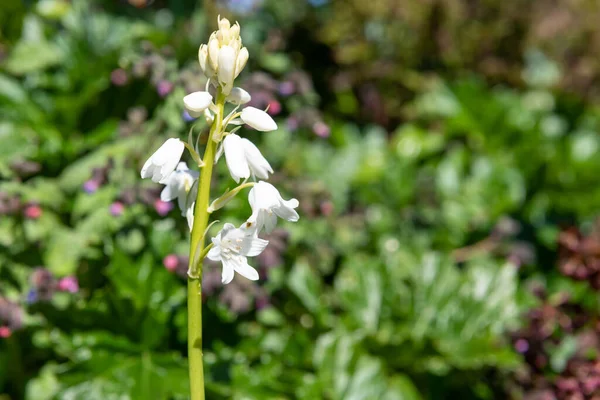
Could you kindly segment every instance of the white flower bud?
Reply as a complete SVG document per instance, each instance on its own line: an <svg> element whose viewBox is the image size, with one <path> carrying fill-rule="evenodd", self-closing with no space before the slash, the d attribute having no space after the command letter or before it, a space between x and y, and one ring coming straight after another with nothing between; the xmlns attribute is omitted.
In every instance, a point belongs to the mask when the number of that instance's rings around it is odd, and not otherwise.
<svg viewBox="0 0 600 400"><path fill-rule="evenodd" d="M206 70L206 66L208 55L208 50L206 44L202 44L199 48L198 56L199 60L199 63L202 70L204 73Z"/></svg>
<svg viewBox="0 0 600 400"><path fill-rule="evenodd" d="M234 39L238 39L240 35L240 26L238 22L236 22L230 29L230 34Z"/></svg>
<svg viewBox="0 0 600 400"><path fill-rule="evenodd" d="M251 97L249 93L243 89L239 87L234 87L231 91L229 95L226 100L231 103L235 105L242 105L248 103L251 99Z"/></svg>
<svg viewBox="0 0 600 400"><path fill-rule="evenodd" d="M273 119L265 112L261 110L254 107L247 107L242 110L240 118L241 118L243 122L255 129L263 132L272 131L277 129L277 125Z"/></svg>
<svg viewBox="0 0 600 400"><path fill-rule="evenodd" d="M185 96L183 100L185 107L190 115L195 118L201 116L204 111L211 105L212 101L212 97L209 92L202 91L194 92Z"/></svg>
<svg viewBox="0 0 600 400"><path fill-rule="evenodd" d="M219 43L216 37L216 35L212 34L208 44L208 60L213 70L216 71L218 70L219 46Z"/></svg>
<svg viewBox="0 0 600 400"><path fill-rule="evenodd" d="M233 86L234 75L236 66L236 54L233 48L226 46L222 46L219 52L219 60L218 77L224 94L228 95L231 90Z"/></svg>
<svg viewBox="0 0 600 400"><path fill-rule="evenodd" d="M229 30L231 26L229 21L225 18L221 19L219 15L218 20L219 31L220 30L227 31Z"/></svg>
<svg viewBox="0 0 600 400"><path fill-rule="evenodd" d="M237 77L243 69L244 68L249 57L249 53L246 47L243 47L239 52L236 63L235 73L234 77Z"/></svg>

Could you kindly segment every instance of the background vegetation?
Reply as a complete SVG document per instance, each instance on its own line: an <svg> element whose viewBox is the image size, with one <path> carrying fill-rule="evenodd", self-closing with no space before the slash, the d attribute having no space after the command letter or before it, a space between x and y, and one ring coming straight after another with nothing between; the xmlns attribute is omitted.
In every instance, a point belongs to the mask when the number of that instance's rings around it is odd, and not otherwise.
<svg viewBox="0 0 600 400"><path fill-rule="evenodd" d="M187 397L185 279L188 232L185 220L158 196L161 188L138 177L143 160L169 136L186 137L191 121L183 112L182 95L205 87L196 54L219 13L241 22L243 39L251 54L244 80L255 107L268 107L281 128L275 133L251 135L278 172L273 178L285 194L300 199L301 220L271 233L269 248L257 260L262 279L255 283L239 277L222 288L218 266L205 265L205 357L209 399L404 400L431 399L591 399L600 397L600 328L598 294L600 287L600 141L599 130L600 6L594 1L507 1L303 0L153 1L3 1L0 8L0 399L182 399ZM224 219L242 221L250 209L243 200L221 211ZM215 193L227 188L227 171L220 165Z"/></svg>

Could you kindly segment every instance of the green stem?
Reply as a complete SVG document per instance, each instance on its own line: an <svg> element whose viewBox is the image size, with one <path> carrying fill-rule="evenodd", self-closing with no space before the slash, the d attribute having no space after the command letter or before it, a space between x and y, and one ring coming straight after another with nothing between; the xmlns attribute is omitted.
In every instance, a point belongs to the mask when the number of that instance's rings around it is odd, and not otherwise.
<svg viewBox="0 0 600 400"><path fill-rule="evenodd" d="M219 88L216 98L217 112L209 133L203 160L204 164L201 172L194 213L194 221L191 236L190 258L188 285L188 355L190 380L191 400L205 400L202 343L202 295L201 291L202 273L202 259L196 260L196 253L204 254L204 243L202 239L208 224L209 215L208 210L212 172L214 160L216 144L212 139L213 135L219 134L222 128L225 98Z"/></svg>

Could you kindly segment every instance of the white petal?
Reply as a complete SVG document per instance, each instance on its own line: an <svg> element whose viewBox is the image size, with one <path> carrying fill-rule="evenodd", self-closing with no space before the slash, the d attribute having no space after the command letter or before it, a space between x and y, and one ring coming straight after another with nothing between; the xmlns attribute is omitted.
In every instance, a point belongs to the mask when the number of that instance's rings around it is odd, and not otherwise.
<svg viewBox="0 0 600 400"><path fill-rule="evenodd" d="M292 199L286 202L285 202L279 207L273 209L276 214L283 219L291 222L295 222L299 220L299 214L293 209L298 206L298 202L296 199Z"/></svg>
<svg viewBox="0 0 600 400"><path fill-rule="evenodd" d="M267 240L261 239L255 236L253 230L245 237L240 254L245 256L252 257L259 255L265 249L269 242Z"/></svg>
<svg viewBox="0 0 600 400"><path fill-rule="evenodd" d="M244 138L241 140L243 145L246 159L252 173L256 176L262 179L268 179L269 173L273 173L273 169L268 162L263 156L260 151L252 142Z"/></svg>
<svg viewBox="0 0 600 400"><path fill-rule="evenodd" d="M209 71L208 66L215 72L218 68L219 46L218 40L214 34L210 38L208 44L208 52L207 73L213 71Z"/></svg>
<svg viewBox="0 0 600 400"><path fill-rule="evenodd" d="M269 210L280 205L283 200L277 189L274 186L267 182L259 181L251 190L254 197L254 207L260 209L265 209Z"/></svg>
<svg viewBox="0 0 600 400"><path fill-rule="evenodd" d="M232 281L234 277L234 273L236 265L235 261L231 259L222 259L222 282L223 284L227 284L231 282Z"/></svg>
<svg viewBox="0 0 600 400"><path fill-rule="evenodd" d="M186 95L183 99L184 104L189 113L190 112L195 113L195 117L200 116L202 112L210 106L212 102L212 96L207 92L203 91L199 91Z"/></svg>
<svg viewBox="0 0 600 400"><path fill-rule="evenodd" d="M255 269L248 264L246 257L241 256L237 256L233 258L235 260L233 264L236 272L248 279L255 281L259 279L259 275L256 269Z"/></svg>
<svg viewBox="0 0 600 400"><path fill-rule="evenodd" d="M213 245L213 246L209 251L206 256L208 258L213 261L220 261L221 259L221 250L219 246L217 246Z"/></svg>
<svg viewBox="0 0 600 400"><path fill-rule="evenodd" d="M161 183L166 183L171 173L175 170L184 150L184 144L181 140L174 138L170 138L148 159L142 168L141 173L142 178L152 178L153 181Z"/></svg>
<svg viewBox="0 0 600 400"><path fill-rule="evenodd" d="M261 110L254 107L247 107L242 110L240 118L247 124L253 128L260 131L272 131L277 129L277 125L273 119L265 112Z"/></svg>
<svg viewBox="0 0 600 400"><path fill-rule="evenodd" d="M206 70L206 66L208 55L208 50L206 44L202 44L199 48L198 59L199 57L199 63L201 68L203 72Z"/></svg>
<svg viewBox="0 0 600 400"><path fill-rule="evenodd" d="M238 56L236 61L235 76L236 78L241 72L245 66L247 61L249 57L249 53L246 47L244 47L239 51Z"/></svg>
<svg viewBox="0 0 600 400"><path fill-rule="evenodd" d="M231 90L233 86L234 75L236 66L236 57L237 55L234 49L229 46L222 46L219 51L219 57L218 61L219 65L218 70L218 75L219 81L223 88L223 94L228 95Z"/></svg>
<svg viewBox="0 0 600 400"><path fill-rule="evenodd" d="M223 141L223 146L227 165L233 179L237 182L239 182L240 178L248 178L250 175L249 167L245 157L244 149L239 136L234 134L228 134Z"/></svg>
<svg viewBox="0 0 600 400"><path fill-rule="evenodd" d="M239 87L234 87L231 91L229 95L226 100L231 103L235 105L242 105L248 103L251 99L251 97L249 93L243 89Z"/></svg>
<svg viewBox="0 0 600 400"><path fill-rule="evenodd" d="M172 200L176 198L177 196L177 192L175 187L169 182L164 188L161 192L160 197L160 198L163 202L167 202Z"/></svg>
<svg viewBox="0 0 600 400"><path fill-rule="evenodd" d="M142 179L151 178L152 178L154 174L155 166L152 162L152 157L150 157L144 164L141 170L141 175Z"/></svg>
<svg viewBox="0 0 600 400"><path fill-rule="evenodd" d="M271 233L275 227L277 223L277 217L274 213L267 211L262 211L261 215L262 213L263 220L261 221L264 228L267 233Z"/></svg>
<svg viewBox="0 0 600 400"><path fill-rule="evenodd" d="M188 193L184 189L180 189L177 193L178 206L182 212L182 215L185 216L187 215L187 209L186 204L187 206Z"/></svg>

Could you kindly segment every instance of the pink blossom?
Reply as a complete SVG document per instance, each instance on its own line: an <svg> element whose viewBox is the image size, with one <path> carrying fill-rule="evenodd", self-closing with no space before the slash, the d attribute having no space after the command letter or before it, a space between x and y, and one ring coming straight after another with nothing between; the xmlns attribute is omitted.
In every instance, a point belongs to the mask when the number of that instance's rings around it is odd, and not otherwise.
<svg viewBox="0 0 600 400"><path fill-rule="evenodd" d="M331 131L328 125L321 121L319 121L312 125L313 132L318 136L324 138L326 138L330 136Z"/></svg>
<svg viewBox="0 0 600 400"><path fill-rule="evenodd" d="M178 256L174 254L170 254L166 256L165 256L163 260L163 264L166 269L171 272L173 272L177 269L179 262Z"/></svg>
<svg viewBox="0 0 600 400"><path fill-rule="evenodd" d="M119 68L112 71L110 77L112 83L116 86L123 86L127 83L128 79L128 77L127 72L123 69Z"/></svg>
<svg viewBox="0 0 600 400"><path fill-rule="evenodd" d="M268 102L268 113L271 115L276 115L280 113L282 109L280 102L274 99Z"/></svg>
<svg viewBox="0 0 600 400"><path fill-rule="evenodd" d="M25 217L29 219L38 219L42 214L42 210L40 206L35 204L31 204L33 205L29 205L25 208L24 213Z"/></svg>
<svg viewBox="0 0 600 400"><path fill-rule="evenodd" d="M61 291L65 292L76 293L79 291L79 287L77 278L73 276L68 276L61 279L60 280L58 284L58 289Z"/></svg>
<svg viewBox="0 0 600 400"><path fill-rule="evenodd" d="M12 334L12 330L7 326L1 326L0 329L0 338L7 338L11 336Z"/></svg>
<svg viewBox="0 0 600 400"><path fill-rule="evenodd" d="M164 216L168 214L173 208L173 203L169 202L166 202L159 199L157 199L154 203L154 207L156 211L160 216Z"/></svg>
<svg viewBox="0 0 600 400"><path fill-rule="evenodd" d="M116 201L111 204L109 209L112 216L121 216L124 211L124 206L122 202Z"/></svg>

